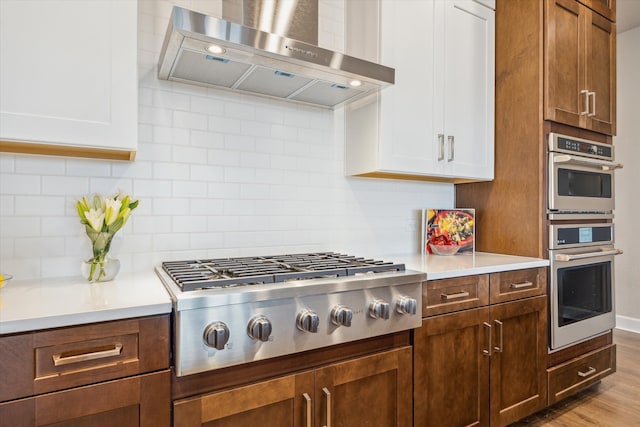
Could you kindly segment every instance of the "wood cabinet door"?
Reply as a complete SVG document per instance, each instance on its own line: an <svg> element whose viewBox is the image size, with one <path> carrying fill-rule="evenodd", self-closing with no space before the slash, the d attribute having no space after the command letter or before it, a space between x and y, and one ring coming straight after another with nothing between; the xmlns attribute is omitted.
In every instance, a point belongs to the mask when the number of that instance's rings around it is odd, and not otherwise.
<svg viewBox="0 0 640 427"><path fill-rule="evenodd" d="M489 367L491 350L489 342L490 332L489 321L489 308L484 307L424 319L422 327L414 330L414 401L415 425L420 427L469 426L489 426Z"/></svg>
<svg viewBox="0 0 640 427"><path fill-rule="evenodd" d="M490 311L491 324L493 330L490 385L491 403L491 426L504 426L514 422L545 407L547 402L547 384L546 367L547 345L547 326L546 295L491 306Z"/></svg>
<svg viewBox="0 0 640 427"><path fill-rule="evenodd" d="M615 136L616 130L616 37L615 24L595 13L590 12L586 27L587 53L586 85L591 93L589 98L590 106L590 112L587 118L587 128L602 133Z"/></svg>
<svg viewBox="0 0 640 427"><path fill-rule="evenodd" d="M121 379L12 401L0 404L0 427L23 427L44 426L67 427L110 427L114 426L131 427L169 427L171 423L170 404L170 370Z"/></svg>
<svg viewBox="0 0 640 427"><path fill-rule="evenodd" d="M412 427L412 347L400 348L327 366L316 371L315 402L316 426L349 427L358 426Z"/></svg>
<svg viewBox="0 0 640 427"><path fill-rule="evenodd" d="M219 392L181 400L174 402L174 427L193 427L197 426L218 427L257 426L298 427L305 427L313 425L313 406L314 376L313 371L307 371L302 373L291 375Z"/></svg>
<svg viewBox="0 0 640 427"><path fill-rule="evenodd" d="M578 127L584 127L588 104L588 89L585 82L585 60L586 52L584 34L586 8L574 0L547 0L545 19L544 93L545 119L551 120ZM536 92L529 95L536 98Z"/></svg>

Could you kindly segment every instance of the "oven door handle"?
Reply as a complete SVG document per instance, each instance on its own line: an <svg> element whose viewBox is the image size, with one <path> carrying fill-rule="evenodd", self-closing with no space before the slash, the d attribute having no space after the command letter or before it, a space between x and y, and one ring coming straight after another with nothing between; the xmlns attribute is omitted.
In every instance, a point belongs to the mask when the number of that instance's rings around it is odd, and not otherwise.
<svg viewBox="0 0 640 427"><path fill-rule="evenodd" d="M593 252L578 254L565 254L561 253L555 254L555 260L558 261L566 262L574 260L596 257L615 255L623 254L623 251L619 249L603 249L597 252Z"/></svg>
<svg viewBox="0 0 640 427"><path fill-rule="evenodd" d="M623 166L621 163L603 160L589 158L576 156L567 154L554 154L553 159L553 163L566 163L570 164L587 166L592 167L600 167L603 171L618 169L622 168Z"/></svg>

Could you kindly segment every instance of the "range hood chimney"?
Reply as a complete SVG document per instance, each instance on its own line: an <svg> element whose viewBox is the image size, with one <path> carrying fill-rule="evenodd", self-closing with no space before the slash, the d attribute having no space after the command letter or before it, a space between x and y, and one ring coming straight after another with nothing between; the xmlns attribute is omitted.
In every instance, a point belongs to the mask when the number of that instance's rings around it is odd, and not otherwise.
<svg viewBox="0 0 640 427"><path fill-rule="evenodd" d="M318 47L318 0L222 0L222 19L174 6L158 64L158 78L163 79L240 91L333 109L394 84L395 69Z"/></svg>

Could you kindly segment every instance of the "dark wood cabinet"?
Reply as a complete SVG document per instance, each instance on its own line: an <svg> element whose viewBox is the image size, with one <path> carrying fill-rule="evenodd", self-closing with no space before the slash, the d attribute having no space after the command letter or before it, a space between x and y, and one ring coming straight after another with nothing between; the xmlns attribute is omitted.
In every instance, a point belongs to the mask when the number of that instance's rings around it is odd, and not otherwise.
<svg viewBox="0 0 640 427"><path fill-rule="evenodd" d="M0 426L114 426L170 426L171 376L169 369L169 321L167 315L157 316L68 327L10 335L0 337L0 410Z"/></svg>
<svg viewBox="0 0 640 427"><path fill-rule="evenodd" d="M615 24L582 4L574 0L547 0L545 19L544 91L545 119L610 135L615 135L616 103L616 53L615 49L616 43Z"/></svg>
<svg viewBox="0 0 640 427"><path fill-rule="evenodd" d="M414 330L414 406L415 426L505 426L545 407L547 403L547 376L546 372L547 332L546 287L538 285L546 280L546 268L537 268L484 275L486 291L492 300L491 292L505 288L515 290L510 296L502 291L496 299L506 301L494 304L486 303L477 307L424 318L422 328ZM423 286L428 294L431 289L439 289L460 284L460 278L426 282ZM526 285L527 290L518 287L514 288L508 284ZM529 285L529 280L535 280L536 285Z"/></svg>
<svg viewBox="0 0 640 427"><path fill-rule="evenodd" d="M412 407L411 346L399 348L327 365L306 371L230 389L174 401L174 427L210 426L215 427L265 425L281 427L333 426L377 425L407 427L412 425Z"/></svg>

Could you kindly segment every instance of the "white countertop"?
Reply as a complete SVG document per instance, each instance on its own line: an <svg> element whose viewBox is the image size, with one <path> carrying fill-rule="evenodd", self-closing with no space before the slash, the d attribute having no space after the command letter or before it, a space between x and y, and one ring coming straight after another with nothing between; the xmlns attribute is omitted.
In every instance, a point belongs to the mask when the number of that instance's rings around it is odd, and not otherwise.
<svg viewBox="0 0 640 427"><path fill-rule="evenodd" d="M0 291L0 334L14 333L66 326L114 320L167 313L171 313L172 303L168 293L155 273L153 271L136 274L121 274L113 281L89 284L82 276L74 277L34 280L9 280Z"/></svg>
<svg viewBox="0 0 640 427"><path fill-rule="evenodd" d="M473 254L458 254L450 256L426 255L404 255L386 257L391 261L405 264L405 268L413 270L425 272L428 280L444 279L448 278L497 272L513 270L549 266L549 261L545 259L487 253L477 252Z"/></svg>

